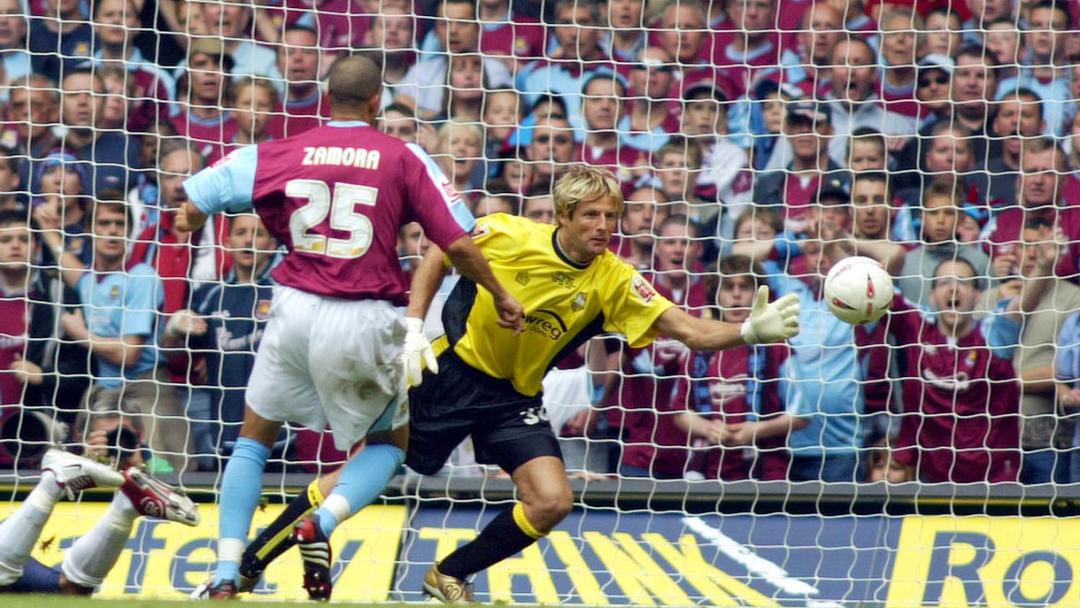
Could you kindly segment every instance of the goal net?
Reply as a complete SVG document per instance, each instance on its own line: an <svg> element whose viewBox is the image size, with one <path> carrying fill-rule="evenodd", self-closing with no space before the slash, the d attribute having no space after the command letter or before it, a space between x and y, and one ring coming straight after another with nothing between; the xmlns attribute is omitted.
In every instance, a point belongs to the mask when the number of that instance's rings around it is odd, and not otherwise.
<svg viewBox="0 0 1080 608"><path fill-rule="evenodd" d="M552 187L575 163L609 168L626 200L607 249L638 271L628 298L665 299L696 318L743 324L761 287L799 298L801 333L783 345L735 345L717 354L693 348L703 331L631 342L612 330L562 354L544 379L543 408L521 413L529 424L551 425L572 480L576 508L546 539L476 577L480 600L528 603L756 606L1075 605L1076 531L1072 521L1080 475L1080 179L1080 7L1067 0L608 0L158 0L0 0L0 477L5 485L0 517L11 515L35 485L45 450L54 447L148 470L202 500L203 522L196 530L140 519L101 595L180 598L213 568L219 484L244 419L244 391L274 305L274 270L298 239L341 239L337 228L273 236L251 213L223 213L189 236L174 226L187 178L249 145L301 135L332 120L327 77L337 58L364 53L382 69L378 129L423 148L476 218L501 212L555 225L573 218L556 210ZM436 476L403 469L381 500L334 535L338 601L419 601L426 570L517 500L511 475L489 464L466 439ZM272 448L257 529L312 480L345 462L329 431L288 424ZM90 494L55 510L33 555L49 566L106 511ZM299 556L290 552L274 565L255 595L264 599L301 599ZM512 281L546 280L574 312L587 305L566 265L541 278L520 273ZM430 244L415 223L397 236L402 272L409 277ZM556 340L572 329L558 314L526 305L527 330ZM374 166L342 141L342 148L311 149L312 161ZM892 277L893 298L859 274L854 257L869 258ZM432 340L443 334L441 307L456 285L452 274L441 287L424 329ZM880 318L850 326L835 313L869 320L875 307L889 308Z"/></svg>

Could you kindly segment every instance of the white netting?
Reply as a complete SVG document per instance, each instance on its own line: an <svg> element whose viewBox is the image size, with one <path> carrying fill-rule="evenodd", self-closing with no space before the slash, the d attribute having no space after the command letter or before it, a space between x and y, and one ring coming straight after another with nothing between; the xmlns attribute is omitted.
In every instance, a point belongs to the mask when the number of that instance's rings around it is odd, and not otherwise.
<svg viewBox="0 0 1080 608"><path fill-rule="evenodd" d="M384 69L381 129L425 148L478 215L503 211L554 222L551 184L574 162L609 167L628 199L611 248L651 279L659 291L695 315L741 321L756 283L801 296L804 333L787 347L745 347L714 357L665 338L639 351L614 336L591 341L548 377L545 401L570 469L610 479L971 482L1080 483L1080 428L1073 430L1080 391L1080 14L1075 2L718 0L509 2L505 0L270 0L266 1L0 0L0 98L5 106L0 163L0 463L20 480L37 467L47 445L142 445L125 453L158 472L205 472L213 484L232 450L243 414L243 391L272 300L268 271L281 257L251 216L217 217L190 240L172 230L170 210L185 201L182 180L243 145L302 133L331 116L324 81L334 59L352 52L366 52ZM853 330L831 316L816 289L831 265L852 254L874 257L889 269L912 308L896 308L879 324ZM324 434L292 428L274 449L272 470L312 474L343 458ZM491 476L465 444L442 473L455 478ZM399 240L403 268L412 269L424 244L418 227L408 226ZM78 278L78 263L101 271L96 280ZM1010 315L1000 309L1025 297L1023 311Z"/></svg>

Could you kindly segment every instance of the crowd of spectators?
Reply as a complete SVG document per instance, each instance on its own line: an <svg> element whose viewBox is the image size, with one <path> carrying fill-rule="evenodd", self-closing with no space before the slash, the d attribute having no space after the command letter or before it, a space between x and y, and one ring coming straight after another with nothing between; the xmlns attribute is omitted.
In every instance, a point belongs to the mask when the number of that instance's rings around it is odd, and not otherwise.
<svg viewBox="0 0 1080 608"><path fill-rule="evenodd" d="M695 314L741 321L759 284L801 297L803 333L786 345L742 347L714 354L692 352L665 337L639 351L612 337L593 340L561 362L545 384L545 400L571 469L597 475L676 479L1080 483L1080 117L1080 10L1069 0L572 0L541 3L498 0L0 0L0 466L32 466L49 442L95 443L138 454L155 471L218 470L236 438L243 411L243 391L270 309L278 244L253 215L232 215L190 235L174 230L171 212L187 199L182 180L243 146L304 132L328 119L324 79L336 57L365 52L383 67L382 131L424 147L477 214L510 213L555 223L551 186L574 162L609 167L622 185L627 203L611 247L676 304ZM852 328L829 314L820 286L828 269L850 255L872 256L897 277L894 310L881 322ZM289 428L274 451L280 467L308 469L342 459L320 429ZM426 246L418 227L407 227L399 239L406 271ZM466 472L468 445L453 460Z"/></svg>

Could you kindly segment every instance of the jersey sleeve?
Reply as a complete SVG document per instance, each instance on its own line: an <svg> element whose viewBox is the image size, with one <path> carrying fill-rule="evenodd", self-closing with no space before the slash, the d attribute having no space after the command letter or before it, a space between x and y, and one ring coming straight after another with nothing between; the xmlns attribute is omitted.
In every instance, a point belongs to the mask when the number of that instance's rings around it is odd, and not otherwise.
<svg viewBox="0 0 1080 608"><path fill-rule="evenodd" d="M672 302L657 292L653 286L628 264L608 256L610 267L602 272L607 282L603 295L602 309L604 316L604 330L624 334L632 348L644 348L656 338L655 321L662 313L674 306Z"/></svg>
<svg viewBox="0 0 1080 608"><path fill-rule="evenodd" d="M982 330L991 353L995 357L1011 361L1015 347L1019 344L1022 328L1022 323L1004 312L1011 300L1003 300L998 303L995 310L982 323Z"/></svg>
<svg viewBox="0 0 1080 608"><path fill-rule="evenodd" d="M424 230L425 236L444 250L454 241L473 229L475 220L462 198L431 157L416 144L410 143L405 145L411 154L403 155L403 176L406 193L406 216L419 222Z"/></svg>
<svg viewBox="0 0 1080 608"><path fill-rule="evenodd" d="M521 250L529 237L529 232L524 224L529 220L501 213L484 216L478 220L470 235L488 260L500 260L512 258Z"/></svg>
<svg viewBox="0 0 1080 608"><path fill-rule="evenodd" d="M129 271L129 275L124 293L124 307L120 332L120 336L149 336L154 334L154 325L156 317L156 312L163 300L163 292L160 281L154 271L148 267L137 267Z"/></svg>
<svg viewBox="0 0 1080 608"><path fill-rule="evenodd" d="M201 212L212 214L227 211L236 213L251 209L258 155L256 144L236 150L214 165L203 170L184 181L183 186L189 198Z"/></svg>

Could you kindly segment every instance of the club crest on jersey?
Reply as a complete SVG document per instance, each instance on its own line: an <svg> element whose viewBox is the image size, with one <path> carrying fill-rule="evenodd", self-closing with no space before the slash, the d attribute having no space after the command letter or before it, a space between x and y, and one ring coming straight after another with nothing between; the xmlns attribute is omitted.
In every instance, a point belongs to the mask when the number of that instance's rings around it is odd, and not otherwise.
<svg viewBox="0 0 1080 608"><path fill-rule="evenodd" d="M110 298L115 299L119 299L121 295L121 288L117 285L113 285L110 290Z"/></svg>
<svg viewBox="0 0 1080 608"><path fill-rule="evenodd" d="M474 227L470 233L471 238L476 238L487 234L489 230L486 224L481 222L477 222Z"/></svg>
<svg viewBox="0 0 1080 608"><path fill-rule="evenodd" d="M631 286L632 288L644 302L649 303L655 297L656 292L652 286L642 277L639 275L633 279Z"/></svg>
<svg viewBox="0 0 1080 608"><path fill-rule="evenodd" d="M271 300L259 300L256 305L254 311L254 316L256 320L263 321L269 318L271 309Z"/></svg>
<svg viewBox="0 0 1080 608"><path fill-rule="evenodd" d="M515 276L515 281L522 286L526 286L529 282L531 278L527 271L519 271Z"/></svg>
<svg viewBox="0 0 1080 608"><path fill-rule="evenodd" d="M571 302L571 309L575 312L579 312L585 308L587 298L584 293L578 293Z"/></svg>

